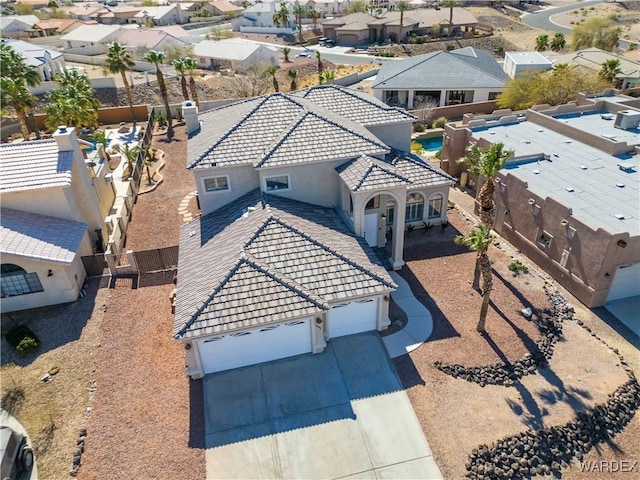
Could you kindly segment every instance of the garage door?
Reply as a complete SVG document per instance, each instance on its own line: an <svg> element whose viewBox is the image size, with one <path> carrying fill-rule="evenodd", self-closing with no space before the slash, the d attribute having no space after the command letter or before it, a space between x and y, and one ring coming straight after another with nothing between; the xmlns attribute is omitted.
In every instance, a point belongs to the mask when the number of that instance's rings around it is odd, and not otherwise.
<svg viewBox="0 0 640 480"><path fill-rule="evenodd" d="M354 302L332 306L329 311L328 316L328 332L329 338L333 338L366 331L376 330L377 308L377 302L375 298L370 298Z"/></svg>
<svg viewBox="0 0 640 480"><path fill-rule="evenodd" d="M302 321L296 321L275 325L270 325L256 330L234 333L199 341L198 347L204 374L212 373L311 352L311 338L310 319Z"/></svg>
<svg viewBox="0 0 640 480"><path fill-rule="evenodd" d="M614 276L612 284L607 297L606 302L610 302L616 300L640 295L640 263L623 266L618 268Z"/></svg>

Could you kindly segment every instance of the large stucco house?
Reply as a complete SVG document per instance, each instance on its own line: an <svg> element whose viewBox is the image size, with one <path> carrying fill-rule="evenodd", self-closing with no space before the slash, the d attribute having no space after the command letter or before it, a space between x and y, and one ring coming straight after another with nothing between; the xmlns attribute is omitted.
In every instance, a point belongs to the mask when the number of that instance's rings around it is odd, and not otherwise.
<svg viewBox="0 0 640 480"><path fill-rule="evenodd" d="M400 109L390 107L361 92L330 85L310 88L293 94L270 94L225 106L197 115L194 105L183 103L183 112L190 135L187 161L196 181L202 215L181 228L174 336L185 344L189 375L196 379L210 373L303 353L320 353L331 338L371 330L384 330L389 324L388 310L389 294L396 286L372 248L383 249L388 243L391 268L402 268L405 225L445 222L449 187L454 179L409 152L413 116Z"/></svg>
<svg viewBox="0 0 640 480"><path fill-rule="evenodd" d="M107 161L87 163L83 155L74 128L61 127L48 139L0 145L0 232L2 239L0 243L2 300L0 304L2 313L73 301L79 297L86 274L81 257L103 251L108 239L108 226L105 221L115 200L115 192L108 176L110 170Z"/></svg>

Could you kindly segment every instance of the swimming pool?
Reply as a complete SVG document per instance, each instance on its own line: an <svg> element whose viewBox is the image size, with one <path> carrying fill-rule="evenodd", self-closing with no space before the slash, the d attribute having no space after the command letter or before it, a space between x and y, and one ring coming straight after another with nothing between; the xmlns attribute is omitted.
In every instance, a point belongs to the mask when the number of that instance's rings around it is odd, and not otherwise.
<svg viewBox="0 0 640 480"><path fill-rule="evenodd" d="M431 152L435 152L441 149L443 141L441 135L440 137L428 138L416 138L415 141L419 142L422 146L423 150Z"/></svg>
<svg viewBox="0 0 640 480"><path fill-rule="evenodd" d="M86 153L90 153L96 150L97 147L96 146L98 142L94 141L90 141L90 142L93 146L92 147L88 147L84 149ZM106 148L110 145L111 141L111 139L107 139L106 142L105 148Z"/></svg>

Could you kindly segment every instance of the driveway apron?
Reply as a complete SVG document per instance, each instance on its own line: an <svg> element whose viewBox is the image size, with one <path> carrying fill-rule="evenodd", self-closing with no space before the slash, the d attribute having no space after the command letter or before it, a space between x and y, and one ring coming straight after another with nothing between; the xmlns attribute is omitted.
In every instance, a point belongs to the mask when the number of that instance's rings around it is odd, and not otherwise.
<svg viewBox="0 0 640 480"><path fill-rule="evenodd" d="M204 389L207 478L269 478L361 478L378 479L387 478L438 479L442 478L414 412L378 335L372 332L332 339L324 352L316 355L309 354L206 376L204 380Z"/></svg>

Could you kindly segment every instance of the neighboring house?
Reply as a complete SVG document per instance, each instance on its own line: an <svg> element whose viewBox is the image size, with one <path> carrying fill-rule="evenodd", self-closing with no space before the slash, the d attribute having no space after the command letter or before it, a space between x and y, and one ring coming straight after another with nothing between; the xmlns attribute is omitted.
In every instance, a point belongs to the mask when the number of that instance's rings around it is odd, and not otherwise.
<svg viewBox="0 0 640 480"><path fill-rule="evenodd" d="M122 27L115 25L84 25L77 28L71 32L61 37L65 49L80 48L103 45L105 46L116 40L122 32Z"/></svg>
<svg viewBox="0 0 640 480"><path fill-rule="evenodd" d="M494 229L515 247L547 272L588 307L597 307L607 303L640 296L640 221L639 217L640 101L627 97L613 96L590 99L580 95L576 103L545 109L530 109L523 115L512 114L482 119L469 119L461 126L446 124L442 156L444 169L458 176L463 166L455 160L465 155L465 150L471 143L483 148L493 143L500 142L515 152L496 180L496 216ZM478 179L472 178L474 186L479 189Z"/></svg>
<svg viewBox="0 0 640 480"><path fill-rule="evenodd" d="M192 37L190 33L182 27L178 25L170 25L166 26L161 26L153 27L149 30L154 31L158 31L166 33L186 44L190 44L192 41Z"/></svg>
<svg viewBox="0 0 640 480"><path fill-rule="evenodd" d="M339 14L343 11L350 2L347 0L307 0L306 2L304 1L299 2L300 4L308 9L313 9L318 12L325 16L329 16Z"/></svg>
<svg viewBox="0 0 640 480"><path fill-rule="evenodd" d="M108 13L109 10L103 6L92 6L88 4L85 4L81 6L76 6L66 10L68 17L72 19L77 19L85 21L92 20L96 20L101 14Z"/></svg>
<svg viewBox="0 0 640 480"><path fill-rule="evenodd" d="M128 30L123 32L118 38L118 42L129 50L133 52L138 59L142 60L143 56L150 50L162 51L166 48L179 47L184 48L188 44L163 31L150 29L139 29L137 30Z"/></svg>
<svg viewBox="0 0 640 480"><path fill-rule="evenodd" d="M192 13L187 10L183 10L180 3L155 7L145 7L134 16L136 22L141 25L152 24L156 26L163 26L188 23Z"/></svg>
<svg viewBox="0 0 640 480"><path fill-rule="evenodd" d="M50 36L63 35L84 24L82 21L75 19L50 19L48 20L41 20L33 26L34 37L46 37Z"/></svg>
<svg viewBox="0 0 640 480"><path fill-rule="evenodd" d="M371 248L391 244L390 263L394 269L402 268L405 224L444 223L449 189L454 179L409 152L413 116L400 109L390 107L361 92L327 84L291 94L273 94L249 99L196 115L196 107L185 101L182 109L190 134L187 163L195 178L202 216L181 227L174 333L185 345L189 375L195 378L218 371L309 352L320 353L331 338L371 330L384 330L389 324L389 293L396 287Z"/></svg>
<svg viewBox="0 0 640 480"><path fill-rule="evenodd" d="M384 62L372 86L375 97L390 105L402 106L409 109L418 108L425 102L435 103L436 107L494 100L498 93L502 92L507 77L490 52L470 47L447 52L441 51L391 62Z"/></svg>
<svg viewBox="0 0 640 480"><path fill-rule="evenodd" d="M246 8L241 15L231 19L232 31L261 31L255 29L260 29L268 33L271 29L275 29L282 32L291 33L296 30L296 22L293 13L294 4L289 2L285 2L290 13L286 24L281 23L276 25L273 19L274 14L280 9L281 2L267 2L263 3L257 3Z"/></svg>
<svg viewBox="0 0 640 480"><path fill-rule="evenodd" d="M105 219L109 214L115 199L115 192L107 177L110 170L105 160L96 165L86 163L73 128L60 127L49 140L0 144L0 188L2 239L0 250L2 257L2 313L77 300L86 274L80 257L103 251L108 235Z"/></svg>
<svg viewBox="0 0 640 480"><path fill-rule="evenodd" d="M36 15L16 15L4 16L4 15L0 17L0 34L5 37L12 38L25 38L29 36L29 32L33 31L33 26L41 20Z"/></svg>
<svg viewBox="0 0 640 480"><path fill-rule="evenodd" d="M135 16L144 9L143 7L125 6L118 7L108 7L106 13L101 13L98 18L98 22L108 25L115 25L132 24L137 23Z"/></svg>
<svg viewBox="0 0 640 480"><path fill-rule="evenodd" d="M216 0L210 1L205 3L204 8L215 16L221 16L223 15L234 16L238 15L245 9L241 6L235 5L227 0Z"/></svg>
<svg viewBox="0 0 640 480"><path fill-rule="evenodd" d="M540 53L536 51L530 51L526 52L506 52L503 67L504 72L511 78L524 75L531 72L551 70L553 65L551 61Z"/></svg>
<svg viewBox="0 0 640 480"><path fill-rule="evenodd" d="M361 12L357 12L350 14L330 19L325 20L322 24L323 35L327 38L334 40L338 44L342 46L357 46L365 44L369 44L377 40L376 30L369 27L369 23L375 21L377 17Z"/></svg>
<svg viewBox="0 0 640 480"><path fill-rule="evenodd" d="M41 81L49 81L53 80L54 76L61 73L65 70L65 63L63 53L56 50L46 48L26 42L27 41L1 39L0 42L8 44L11 48L23 57L27 65L33 67L39 72Z"/></svg>
<svg viewBox="0 0 640 480"><path fill-rule="evenodd" d="M596 48L588 48L583 50L562 54L549 54L547 58L555 64L560 63L565 63L569 65L576 65L587 68L597 73L599 72L604 62L608 60L619 60L619 65L620 73L616 75L617 86L622 89L627 89L640 87L640 61L635 61L625 55L619 55Z"/></svg>
<svg viewBox="0 0 640 480"><path fill-rule="evenodd" d="M241 72L245 71L253 66L264 63L274 66L278 65L280 53L276 48L241 38L230 38L218 41L210 40L204 40L194 46L194 55L197 59L199 67L209 69L231 69L237 72Z"/></svg>

